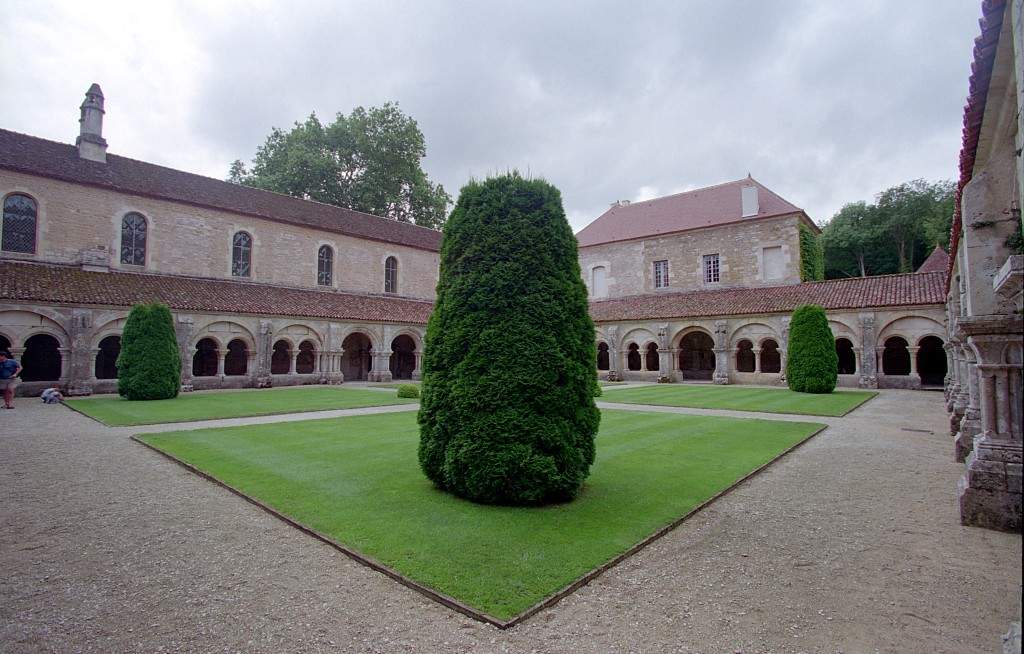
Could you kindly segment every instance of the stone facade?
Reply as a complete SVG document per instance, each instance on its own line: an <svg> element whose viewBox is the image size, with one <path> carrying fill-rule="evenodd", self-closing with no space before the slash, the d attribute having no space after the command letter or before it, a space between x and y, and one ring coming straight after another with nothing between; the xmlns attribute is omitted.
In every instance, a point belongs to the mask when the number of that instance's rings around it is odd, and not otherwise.
<svg viewBox="0 0 1024 654"><path fill-rule="evenodd" d="M801 222L810 222L799 213L780 217L750 219L744 222L628 241L614 242L579 248L580 267L593 299L621 297L644 293L677 291L681 289L722 288L741 286L771 286L800 283L800 257L798 227ZM705 284L702 266L704 255L719 255L720 282ZM664 288L655 288L653 268L654 261L668 260L669 286ZM602 296L595 294L593 270L604 267L608 292ZM765 266L765 251L777 247L770 256L777 256L779 266L770 277Z"/></svg>
<svg viewBox="0 0 1024 654"><path fill-rule="evenodd" d="M384 263L388 256L397 257L399 273L397 295L429 299L434 297L439 259L438 252L380 242L203 207L114 192L108 190L0 169L0 199L16 192L34 198L38 209L36 250L34 254L2 253L3 258L70 264L84 263L131 271L231 279L232 234L246 230L253 238L251 280L270 284L324 289L317 284L317 254L321 245L331 246L334 256L333 289L361 293L384 293ZM129 212L140 212L147 221L145 265L123 265L119 256L122 218Z"/></svg>
<svg viewBox="0 0 1024 654"><path fill-rule="evenodd" d="M1019 81L1022 69L1020 3L1009 4L993 3L983 6L982 33L976 45L970 96L965 111L957 212L954 218L947 304L948 348L952 362L945 389L955 458L966 463L965 473L957 486L962 524L1012 531L1021 530L1022 448L1022 368L1024 257L1011 251L1007 238L1021 229L1021 189Z"/></svg>

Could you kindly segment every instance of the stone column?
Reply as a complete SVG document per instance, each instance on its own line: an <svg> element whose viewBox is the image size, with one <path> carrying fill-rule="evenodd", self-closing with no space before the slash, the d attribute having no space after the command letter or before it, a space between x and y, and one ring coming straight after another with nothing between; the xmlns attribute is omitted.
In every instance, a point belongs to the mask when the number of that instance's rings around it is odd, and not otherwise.
<svg viewBox="0 0 1024 654"><path fill-rule="evenodd" d="M273 379L271 373L271 363L273 348L273 323L269 320L259 320L258 331L256 338L256 386L260 388L268 388L273 386Z"/></svg>
<svg viewBox="0 0 1024 654"><path fill-rule="evenodd" d="M71 363L70 358L71 348L59 347L58 351L60 355L61 363L61 368L59 377L59 381L65 384L68 384L68 378L71 367Z"/></svg>
<svg viewBox="0 0 1024 654"><path fill-rule="evenodd" d="M175 325L175 330L181 357L181 392L189 392L193 391L192 361L194 350L191 343L194 326L193 317L180 314L176 316Z"/></svg>
<svg viewBox="0 0 1024 654"><path fill-rule="evenodd" d="M855 356L855 369L854 374L859 374L862 369L862 351L861 347L854 347L853 349Z"/></svg>
<svg viewBox="0 0 1024 654"><path fill-rule="evenodd" d="M780 358L780 376L776 383L783 385L787 385L787 379L786 375L788 356L788 345L789 329L791 318L786 317L782 319L781 341L779 346Z"/></svg>
<svg viewBox="0 0 1024 654"><path fill-rule="evenodd" d="M760 354L762 350L759 347L751 348L754 355L755 368L754 373L761 373L761 361Z"/></svg>
<svg viewBox="0 0 1024 654"><path fill-rule="evenodd" d="M715 345L714 349L716 362L715 370L712 377L713 383L721 385L729 384L729 359L727 346L728 330L728 323L723 320L715 322Z"/></svg>
<svg viewBox="0 0 1024 654"><path fill-rule="evenodd" d="M225 377L225 362L227 353L227 349L225 348L223 349L218 349L216 353L218 363L217 368L217 375L222 378Z"/></svg>
<svg viewBox="0 0 1024 654"><path fill-rule="evenodd" d="M371 370L368 375L368 381L375 382L392 382L392 377L389 364L390 350L382 350L379 348L369 350L372 362Z"/></svg>
<svg viewBox="0 0 1024 654"><path fill-rule="evenodd" d="M975 437L973 450L967 457L965 473L958 483L958 494L962 524L1018 532L1021 528L1021 482L1022 446L1020 421L1022 357L1021 335L1024 324L1019 316L976 316L963 319L961 324L977 360L982 431Z"/></svg>
<svg viewBox="0 0 1024 654"><path fill-rule="evenodd" d="M948 372L944 389L944 396L946 400L946 405L947 411L951 412L955 396L959 391L960 382L959 375L958 344L951 336L943 346L947 354L947 360Z"/></svg>
<svg viewBox="0 0 1024 654"><path fill-rule="evenodd" d="M858 387L863 388L878 388L878 371L876 355L877 341L877 335L875 331L875 316L873 312L863 312L859 314L861 330L861 347L862 355L858 365L859 374Z"/></svg>
<svg viewBox="0 0 1024 654"><path fill-rule="evenodd" d="M672 351L670 347L669 324L659 324L658 336L659 382L676 382L673 372L672 357Z"/></svg>
<svg viewBox="0 0 1024 654"><path fill-rule="evenodd" d="M289 347L289 368L288 375L295 375L296 373L298 350L296 347Z"/></svg>
<svg viewBox="0 0 1024 654"><path fill-rule="evenodd" d="M957 420L954 437L954 454L957 461L964 461L973 448L974 438L981 430L980 409L981 403L980 378L975 361L974 349L964 343L962 350L964 365L961 369L966 377L966 384L962 384L962 391L956 399L954 405L953 419Z"/></svg>
<svg viewBox="0 0 1024 654"><path fill-rule="evenodd" d="M618 349L619 335L619 328L615 324L606 328L607 339L609 350L609 369L607 373L607 379L610 381L616 381L621 379L621 372L625 369L622 365L621 354Z"/></svg>
<svg viewBox="0 0 1024 654"><path fill-rule="evenodd" d="M921 384L920 376L917 370L918 361L917 360L917 355L920 348L916 346L907 348L910 360L910 371L909 375L911 384L913 388L919 388Z"/></svg>
<svg viewBox="0 0 1024 654"><path fill-rule="evenodd" d="M414 369L412 373L412 380L422 380L422 351L416 349L414 352L415 362Z"/></svg>
<svg viewBox="0 0 1024 654"><path fill-rule="evenodd" d="M321 370L321 359L324 355L323 350L318 350L314 352L313 365L313 374L319 374Z"/></svg>
<svg viewBox="0 0 1024 654"><path fill-rule="evenodd" d="M93 328L93 311L89 309L75 308L72 313L68 331L70 338L69 347L61 351L62 368L61 379L67 395L87 395L92 393L91 381L94 376L94 369L95 357L90 357L92 351L91 344Z"/></svg>

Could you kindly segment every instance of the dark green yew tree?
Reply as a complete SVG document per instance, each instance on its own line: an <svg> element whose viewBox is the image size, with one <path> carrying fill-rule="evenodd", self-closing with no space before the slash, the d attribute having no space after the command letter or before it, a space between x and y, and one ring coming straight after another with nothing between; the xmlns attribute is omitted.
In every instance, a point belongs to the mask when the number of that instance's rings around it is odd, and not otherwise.
<svg viewBox="0 0 1024 654"><path fill-rule="evenodd" d="M824 394L833 392L837 382L838 362L834 336L828 324L826 314L822 307L815 305L802 305L794 311L790 324L787 354L786 376L789 389L800 392Z"/></svg>
<svg viewBox="0 0 1024 654"><path fill-rule="evenodd" d="M423 471L440 488L481 503L532 505L569 500L577 494L594 460L594 439L600 422L594 400L597 385L594 327L588 313L587 293L579 270L576 241L565 216L559 191L545 181L523 179L518 172L465 185L444 229L436 304L427 329L423 370L419 457Z"/></svg>
<svg viewBox="0 0 1024 654"><path fill-rule="evenodd" d="M143 400L166 399L176 397L180 387L181 361L170 310L166 305L159 303L135 305L129 313L121 339L121 349L117 361L119 394L129 400Z"/></svg>

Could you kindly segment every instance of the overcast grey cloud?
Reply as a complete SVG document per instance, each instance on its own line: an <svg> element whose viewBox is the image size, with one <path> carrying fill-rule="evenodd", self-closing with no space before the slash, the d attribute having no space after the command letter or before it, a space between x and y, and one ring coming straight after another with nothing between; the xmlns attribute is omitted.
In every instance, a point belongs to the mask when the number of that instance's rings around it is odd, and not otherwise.
<svg viewBox="0 0 1024 654"><path fill-rule="evenodd" d="M427 138L427 172L454 195L467 179L513 168L546 178L561 189L572 224L578 230L618 199L638 200L739 178L749 172L821 222L847 202L870 198L882 188L914 178L954 179L962 113L980 4L969 0L919 0L847 2L323 2L46 3L1 1L0 21L9 27L0 43L0 79L6 100L0 106L0 127L69 142L77 135L78 106L89 83L100 82L107 99L105 134L114 153L222 178L234 158L250 159L273 125L285 127L314 111L323 117L393 100L418 121Z"/></svg>

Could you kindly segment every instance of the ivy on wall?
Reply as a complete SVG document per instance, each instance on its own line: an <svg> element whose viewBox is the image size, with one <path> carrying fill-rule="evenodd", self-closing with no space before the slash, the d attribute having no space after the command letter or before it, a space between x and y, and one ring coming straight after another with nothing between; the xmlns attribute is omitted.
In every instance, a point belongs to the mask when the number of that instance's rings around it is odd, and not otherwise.
<svg viewBox="0 0 1024 654"><path fill-rule="evenodd" d="M801 281L818 281L824 279L824 259L822 247L819 239L813 230L802 223L799 227L800 261Z"/></svg>

